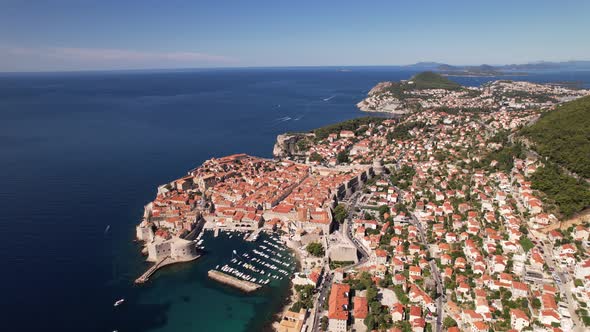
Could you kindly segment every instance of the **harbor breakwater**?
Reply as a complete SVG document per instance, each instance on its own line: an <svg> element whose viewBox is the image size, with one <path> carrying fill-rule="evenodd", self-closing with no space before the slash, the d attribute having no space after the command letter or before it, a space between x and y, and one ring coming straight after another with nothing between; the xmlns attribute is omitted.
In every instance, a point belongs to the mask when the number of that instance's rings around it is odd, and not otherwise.
<svg viewBox="0 0 590 332"><path fill-rule="evenodd" d="M261 286L252 282L246 281L247 280L242 280L226 274L222 272L214 270L208 270L208 277L219 282L239 289L245 292L252 292L258 290Z"/></svg>

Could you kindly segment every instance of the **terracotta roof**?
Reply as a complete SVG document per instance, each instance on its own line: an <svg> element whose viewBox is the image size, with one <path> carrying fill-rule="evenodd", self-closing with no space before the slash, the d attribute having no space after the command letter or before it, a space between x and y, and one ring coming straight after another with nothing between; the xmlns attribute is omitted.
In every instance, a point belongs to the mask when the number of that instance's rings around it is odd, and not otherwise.
<svg viewBox="0 0 590 332"><path fill-rule="evenodd" d="M367 317L368 313L368 302L366 297L362 297L356 296L353 299L353 308L354 306L353 314L354 318L363 319Z"/></svg>
<svg viewBox="0 0 590 332"><path fill-rule="evenodd" d="M328 315L329 319L346 320L348 319L348 311L349 301L350 285L346 284L334 284L332 287L329 299L329 304Z"/></svg>

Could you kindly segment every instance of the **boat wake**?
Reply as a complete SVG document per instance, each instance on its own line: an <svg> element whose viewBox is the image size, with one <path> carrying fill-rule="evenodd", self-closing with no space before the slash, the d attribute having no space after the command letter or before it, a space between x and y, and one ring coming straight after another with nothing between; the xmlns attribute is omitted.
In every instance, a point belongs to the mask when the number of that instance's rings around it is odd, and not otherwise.
<svg viewBox="0 0 590 332"><path fill-rule="evenodd" d="M321 99L325 102L326 102L334 98L336 96L334 95L331 96L327 98Z"/></svg>

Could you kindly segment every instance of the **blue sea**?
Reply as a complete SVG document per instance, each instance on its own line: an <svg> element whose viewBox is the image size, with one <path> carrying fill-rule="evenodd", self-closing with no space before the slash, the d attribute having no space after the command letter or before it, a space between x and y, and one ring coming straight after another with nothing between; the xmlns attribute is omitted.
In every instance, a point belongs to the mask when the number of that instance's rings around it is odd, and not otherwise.
<svg viewBox="0 0 590 332"><path fill-rule="evenodd" d="M194 263L169 267L159 272L145 285L135 287L132 281L148 267L134 240L134 227L140 219L145 204L154 198L158 185L179 177L208 158L241 152L270 158L276 135L289 131L305 131L335 122L365 115L354 107L378 81L406 79L415 73L394 68L354 68L342 71L337 68L235 69L137 72L98 72L23 74L0 74L0 261L3 266L0 276L0 305L3 329L9 331L260 331L267 327L288 293L288 282L279 283L253 295L246 295L206 279L206 270L228 260L232 248L243 249L250 246L233 237L206 238L209 254ZM579 81L589 88L590 72L540 73L508 78L540 82ZM452 77L459 82L468 85L478 85L494 78ZM113 309L113 302L121 297L127 300L122 306Z"/></svg>

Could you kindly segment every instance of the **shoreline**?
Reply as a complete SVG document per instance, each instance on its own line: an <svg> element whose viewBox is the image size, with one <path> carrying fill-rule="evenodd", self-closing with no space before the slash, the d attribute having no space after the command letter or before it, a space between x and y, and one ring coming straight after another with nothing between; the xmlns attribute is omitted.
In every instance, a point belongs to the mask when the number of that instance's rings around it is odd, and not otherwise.
<svg viewBox="0 0 590 332"><path fill-rule="evenodd" d="M279 311L274 314L271 322L269 328L273 331L278 331L278 327L282 319L285 314L297 300L297 293L295 289L295 286L291 280L289 282L289 291L288 295L283 299L283 303ZM298 250L298 248L291 247L287 244L289 240L285 240L285 245L292 251L295 258L296 264L296 268L293 273L300 272L302 264L302 260Z"/></svg>

